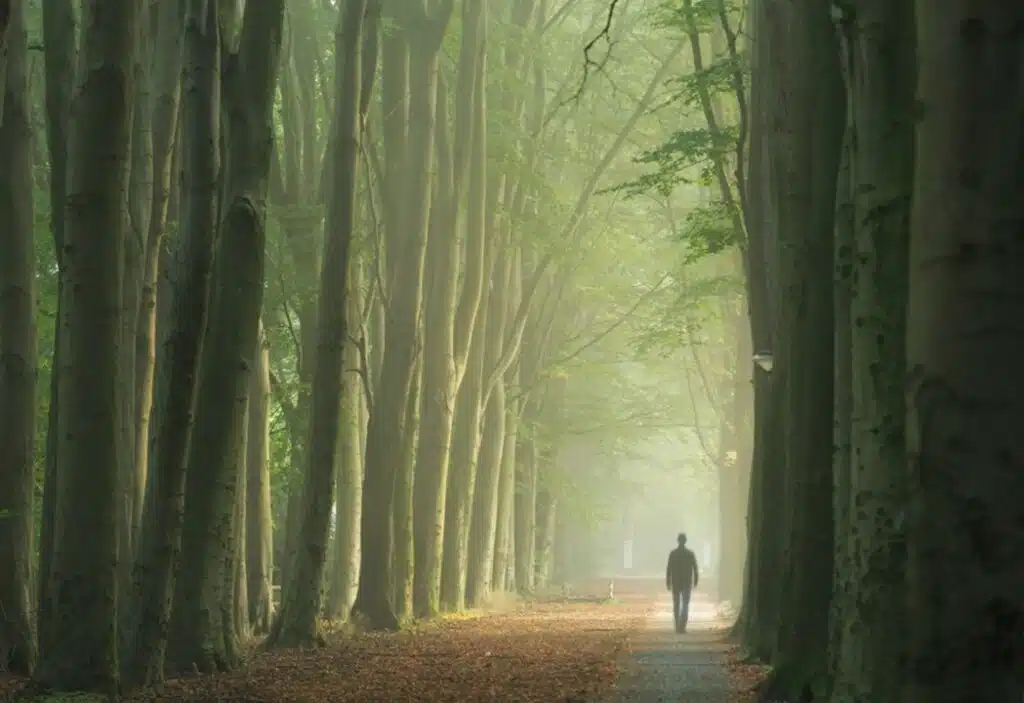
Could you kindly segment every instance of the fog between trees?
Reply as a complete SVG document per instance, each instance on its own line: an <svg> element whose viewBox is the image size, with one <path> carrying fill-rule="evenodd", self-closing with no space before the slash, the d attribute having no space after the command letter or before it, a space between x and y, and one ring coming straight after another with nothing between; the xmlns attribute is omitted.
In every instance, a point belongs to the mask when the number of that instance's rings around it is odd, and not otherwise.
<svg viewBox="0 0 1024 703"><path fill-rule="evenodd" d="M1024 689L1024 476L1020 469L1020 302L1019 41L1006 38L1024 11L990 2L698 0L0 0L0 608L0 665L52 690L111 692L156 684L172 674L234 670L253 637L269 648L316 647L328 619L391 632L419 619L631 575L660 578L677 532L686 531L703 570L702 587L739 610L733 635L747 657L773 666L765 700L908 701L1016 700Z"/></svg>

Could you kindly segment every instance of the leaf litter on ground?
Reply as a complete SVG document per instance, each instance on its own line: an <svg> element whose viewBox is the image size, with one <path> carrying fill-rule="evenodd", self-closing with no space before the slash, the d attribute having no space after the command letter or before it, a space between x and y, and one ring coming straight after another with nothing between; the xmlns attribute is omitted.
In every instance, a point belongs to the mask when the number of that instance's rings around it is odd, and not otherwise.
<svg viewBox="0 0 1024 703"><path fill-rule="evenodd" d="M225 700L276 703L366 701L519 701L524 703L591 700L614 687L617 660L629 634L643 619L643 607L634 603L601 605L535 604L522 606L511 612L442 620L394 634L368 633L335 635L323 649L256 652L244 669L226 674L178 679L123 699L127 701L210 701Z"/></svg>
<svg viewBox="0 0 1024 703"><path fill-rule="evenodd" d="M398 633L334 633L320 649L262 651L254 649L245 667L229 673L176 678L157 687L133 692L120 700L134 702L153 701L198 702L231 701L255 703L434 702L502 701L528 703L580 702L598 700L612 690L630 632L641 627L648 603L637 601L601 603L523 603L510 611L459 616L420 624ZM18 682L0 677L0 701L15 691Z"/></svg>
<svg viewBox="0 0 1024 703"><path fill-rule="evenodd" d="M758 687L767 677L771 669L769 666L744 661L739 647L732 647L726 657L726 669L733 692L731 700L737 703L743 703L756 701L758 697Z"/></svg>
<svg viewBox="0 0 1024 703"><path fill-rule="evenodd" d="M631 635L642 631L651 604L648 598L634 597L623 600L582 602L568 598L521 604L510 611L488 613L477 611L417 624L399 633L355 633L335 630L328 638L327 646L319 649L262 651L254 649L245 667L231 673L175 678L158 687L136 691L120 700L129 702L170 701L194 703L220 701L263 703L426 701L441 702L504 701L526 703L581 703L600 700L612 693L630 652ZM726 667L734 693L730 701L754 701L754 690L767 668L739 662L735 649L728 655ZM21 682L0 676L0 701L14 692Z"/></svg>

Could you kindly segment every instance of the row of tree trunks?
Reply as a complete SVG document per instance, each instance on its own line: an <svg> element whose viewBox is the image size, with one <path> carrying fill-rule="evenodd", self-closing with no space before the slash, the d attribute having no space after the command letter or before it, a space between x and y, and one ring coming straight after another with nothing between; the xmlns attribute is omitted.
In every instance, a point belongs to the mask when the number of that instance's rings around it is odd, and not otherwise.
<svg viewBox="0 0 1024 703"><path fill-rule="evenodd" d="M238 662L238 638L252 625L266 630L271 610L267 401L272 374L260 338L267 196L302 192L298 205L328 205L322 288L302 300L298 400L285 409L296 460L306 475L293 492L285 591L270 643L288 646L315 641L327 560L332 507L357 515L355 491L374 504L342 532L336 520L337 587L328 609L347 607L355 573L361 573L353 609L381 628L412 612L416 534L435 535L437 562L424 581L426 610L484 603L493 588L506 588L515 544L531 545L523 569L548 578L557 512L554 494L537 490L553 462L550 440L530 438L535 456L529 515L535 516L541 498L541 530L532 516L527 538L515 538L515 457L519 416L518 359L524 327L550 327L551 312L528 315L538 282L550 279L550 255L541 251L523 283L519 244L510 234L525 211L531 188L516 175L486 172L485 7L464 3L463 48L451 155L441 143L450 130L442 111L435 129L429 118L448 101L437 77L438 55L454 3L440 2L395 9L400 31L391 35L395 76L408 110L385 143L389 209L377 344L351 338L362 284L345 282L348 243L355 225L355 166L369 96L357 58L365 49L360 24L376 26L377 2L346 3L339 19L337 115L353 105L351 130L335 117L325 163L318 158L316 118L310 118L316 57L308 52L312 15L305 3L289 10L292 36L281 95L293 122L284 119L285 135L300 135L285 148L271 184L271 121L284 3L242 5L211 0L168 0L130 14L129 47L109 61L127 72L129 137L121 199L131 203L117 231L117 326L114 411L113 503L108 515L117 552L111 611L123 613L113 645L122 649L119 671L84 688L153 683L170 671L230 669ZM453 265L438 306L453 343L443 350L442 385L454 385L446 450L458 452L458 480L447 482L445 457L434 489L424 480L422 523L413 501L421 420L422 308L422 274L429 212L446 214L431 224L440 257ZM294 211L285 217L294 261L318 262L311 218ZM533 132L523 138L531 166L539 153L544 81L537 62ZM42 531L58 557L64 477L56 471L47 480L60 498L49 506L56 522ZM545 3L518 0L509 12L517 26L542 29ZM371 356L359 393L348 393L344 357ZM55 408L83 385L84 362L78 358L69 379L56 384ZM47 567L44 614L58 599L49 589L73 559ZM87 32L110 31L110 17L86 13ZM520 122L528 101L514 96L500 106ZM163 240L180 200L183 228L172 242ZM357 450L341 469L336 455L347 433ZM451 182L433 180L433 157L448 162ZM389 558L365 546L388 531ZM550 349L549 333L533 328L537 350ZM536 351L529 385L538 384L542 351ZM517 66L530 63L519 48L504 55ZM179 165L184 178L180 199L172 186ZM87 121L75 113L66 121L81 130ZM365 481L359 463L362 446L368 460ZM346 471L345 490L337 488L337 471ZM70 313L61 313L62 329L72 327ZM72 268L63 268L61 282L73 281ZM532 422L544 422L538 400ZM493 295L483 285L496 272Z"/></svg>
<svg viewBox="0 0 1024 703"><path fill-rule="evenodd" d="M394 610L392 587L394 493L398 472L412 468L404 466L405 433L413 431L405 422L417 364L420 320L433 163L439 53L452 11L452 2L429 10L421 0L394 7L401 30L390 40L384 42L382 75L385 104L404 103L408 85L408 118L391 128L385 125L386 189L395 209L387 211L392 217L385 222L388 258L386 292L388 300L380 378L368 422L361 522L361 554L360 577L353 610L375 629L395 629L400 624Z"/></svg>
<svg viewBox="0 0 1024 703"><path fill-rule="evenodd" d="M197 401L198 375L213 264L214 233L216 229L216 184L219 172L219 151L209 147L219 139L220 42L215 9L199 2L189 2L185 22L184 96L182 102L182 139L189 146L183 156L183 188L182 233L176 248L173 292L168 313L168 330L160 357L158 393L154 393L156 427L146 507L142 526L130 610L137 619L123 638L129 655L122 666L128 686L161 680L174 587L174 570L181 548L187 454L194 428L193 419Z"/></svg>
<svg viewBox="0 0 1024 703"><path fill-rule="evenodd" d="M293 646L310 645L318 640L318 622L337 472L336 459L342 428L344 353L350 322L348 316L350 252L355 222L357 159L360 149L361 120L360 105L364 32L378 32L376 22L364 27L367 11L367 1L348 2L340 16L335 49L337 96L332 134L325 233L325 246L320 283L318 330L311 401L310 435L304 484L302 518L294 559L288 566L292 573L288 588L282 595L282 607L270 635L270 646ZM376 64L376 56L367 56L366 61ZM371 13L372 22L380 13Z"/></svg>
<svg viewBox="0 0 1024 703"><path fill-rule="evenodd" d="M272 114L284 11L282 0L248 5L236 51L231 53L221 80L225 131L220 145L224 156L218 240L215 252L214 288L202 347L196 408L196 428L188 457L181 564L170 625L168 664L175 670L215 671L237 665L238 647L232 620L224 618L233 612L233 592L228 587L234 556L234 517L251 371L257 351L259 317L262 305L265 257L265 219L273 128ZM226 45L234 21L220 16L222 40Z"/></svg>
<svg viewBox="0 0 1024 703"><path fill-rule="evenodd" d="M483 184L475 183L476 168L470 175L470 213L461 224L458 212L463 203L467 165L486 157L480 155L480 144L485 144L482 86L486 9L483 4L463 3L463 28L458 69L455 118L450 137L444 81L439 82L435 139L438 168L428 245L429 278L425 281L424 325L425 335L419 438L415 464L414 501L414 553L413 612L426 618L439 612L447 494L456 402L466 370L483 289L484 273L484 232L479 223ZM459 272L465 276L461 291L457 285ZM458 236L460 225L464 228L464 238Z"/></svg>
<svg viewBox="0 0 1024 703"><path fill-rule="evenodd" d="M76 14L71 0L60 0L42 4L43 39L47 48L44 54L46 126L47 150L50 156L50 203L64 203L66 198L68 165L67 141L71 91L73 87L76 49ZM39 572L37 591L37 631L41 650L49 634L50 607L49 586L50 563L52 559L56 518L56 505L59 398L58 388L65 341L61 325L56 323L54 333L54 353L51 363L51 380L45 449L42 511L40 523ZM63 274L63 244L65 232L65 208L50 207L50 226L58 270ZM63 275L58 280L56 321L63 318Z"/></svg>
<svg viewBox="0 0 1024 703"><path fill-rule="evenodd" d="M34 281L35 256L32 185L32 136L27 74L27 43L23 3L15 2L0 8L0 143L0 153L6 155L0 169L0 277L0 457L0 572L6 575L0 579L0 669L28 675L35 663L36 651L32 614L34 599L30 590L34 545L34 518L33 514L36 364L37 360Z"/></svg>

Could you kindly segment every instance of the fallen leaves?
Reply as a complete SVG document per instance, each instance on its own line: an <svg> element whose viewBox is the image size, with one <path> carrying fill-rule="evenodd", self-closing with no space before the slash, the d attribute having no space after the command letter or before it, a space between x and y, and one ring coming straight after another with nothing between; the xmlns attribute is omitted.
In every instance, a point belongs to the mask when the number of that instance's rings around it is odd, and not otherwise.
<svg viewBox="0 0 1024 703"><path fill-rule="evenodd" d="M121 700L194 702L233 701L256 703L430 701L446 702L501 701L528 703L571 703L600 700L612 692L628 658L631 636L650 631L645 621L653 602L654 589L636 588L636 592L612 602L566 597L518 605L510 611L490 614L477 612L415 626L398 634L333 632L325 648L314 650L280 650L254 653L246 667L231 673L171 680L159 687L136 692ZM755 701L755 687L767 672L766 667L740 663L734 647L726 655L725 666L735 702ZM0 677L0 701L13 692L20 682Z"/></svg>
<svg viewBox="0 0 1024 703"><path fill-rule="evenodd" d="M260 652L254 656L245 669L226 674L173 680L156 689L144 690L123 699L127 701L244 701L265 703L368 701L519 701L523 703L590 700L613 688L620 653L630 631L640 626L645 611L642 602L621 604L536 604L508 613L437 622L395 634L338 635L321 650Z"/></svg>
<svg viewBox="0 0 1024 703"><path fill-rule="evenodd" d="M732 647L726 657L726 668L730 683L734 692L732 700L739 703L757 700L758 695L757 687L764 681L770 671L770 667L764 665L747 663L740 660L738 647Z"/></svg>

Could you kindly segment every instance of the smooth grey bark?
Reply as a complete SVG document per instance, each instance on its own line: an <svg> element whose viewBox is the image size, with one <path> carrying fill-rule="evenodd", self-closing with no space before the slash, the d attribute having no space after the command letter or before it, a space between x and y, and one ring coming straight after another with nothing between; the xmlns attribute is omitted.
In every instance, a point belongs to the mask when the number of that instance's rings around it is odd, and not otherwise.
<svg viewBox="0 0 1024 703"><path fill-rule="evenodd" d="M470 346L467 370L457 398L452 442L451 467L447 488L446 509L440 599L442 609L450 612L461 610L465 605L468 563L468 546L481 438L483 379L486 360L486 343L488 332L494 332L488 319L489 307L480 310ZM487 306L489 294L484 292L482 303Z"/></svg>
<svg viewBox="0 0 1024 703"><path fill-rule="evenodd" d="M851 137L850 106L848 102L846 134L844 138L842 160L836 188L836 220L833 247L834 322L834 352L833 467L833 513L835 552L833 567L833 597L829 622L830 632L829 649L832 696L836 697L839 687L838 674L844 638L844 621L854 604L852 577L854 572L850 547L852 443L851 439L853 398L852 377L852 346L851 305L853 291L854 227L853 193L851 189Z"/></svg>
<svg viewBox="0 0 1024 703"><path fill-rule="evenodd" d="M914 167L916 60L914 45L913 1L860 0L848 6L840 27L848 46L847 97L852 118L851 173L855 225L851 308L851 463L848 545L851 551L849 581L855 608L847 609L834 700L904 701L901 690L905 600L906 537L904 516L907 497L905 438L905 350L910 201Z"/></svg>
<svg viewBox="0 0 1024 703"><path fill-rule="evenodd" d="M503 377L496 385L481 414L482 434L477 460L478 464L469 533L467 561L466 594L467 603L471 608L482 604L489 598L492 587L495 539L497 529L499 497L506 429L507 399L505 382ZM485 366L490 367L497 363L500 356L508 309L508 293L513 269L511 258L512 250L500 253L500 262L495 268L495 286L488 296L487 326L492 332L484 341Z"/></svg>
<svg viewBox="0 0 1024 703"><path fill-rule="evenodd" d="M246 513L248 486L247 434L248 424L248 397L252 387L252 377L246 390L246 406L243 417L244 421L237 437L238 447L238 467L235 489L235 502L231 528L231 537L234 547L230 563L225 570L225 592L230 594L230 598L225 600L223 609L224 615L225 638L231 637L241 643L249 636L250 629L248 620L247 549L247 524ZM257 343L252 370L257 368L260 351L257 335Z"/></svg>
<svg viewBox="0 0 1024 703"><path fill-rule="evenodd" d="M785 491L784 512L786 560L778 585L780 604L772 678L765 688L766 696L787 699L823 694L827 684L828 619L833 579L832 442L834 312L832 267L836 186L846 114L838 53L827 7L808 0L786 10L782 22L788 42L779 55L786 88L779 101L786 118L778 124L776 187L779 214L778 245L780 304L775 352L775 369L785 369L783 392Z"/></svg>
<svg viewBox="0 0 1024 703"><path fill-rule="evenodd" d="M65 208L52 205L64 203L67 189L67 135L71 93L73 89L76 48L76 18L72 0L55 0L42 4L42 29L44 46L46 137L50 166L50 226L58 268L63 269L63 241L65 230ZM42 511L40 518L39 563L37 583L37 632L41 642L48 634L50 607L48 576L53 549L57 488L56 479L59 403L58 391L59 373L62 365L61 350L64 343L59 322L62 318L62 277L58 277L57 307L55 316L54 351L51 366L49 401L45 446Z"/></svg>
<svg viewBox="0 0 1024 703"><path fill-rule="evenodd" d="M332 560L333 566L325 610L328 618L347 619L357 588L359 563L359 535L363 474L363 428L365 424L365 398L362 375L368 370L360 366L362 362L355 344L349 341L344 353L346 377L343 383L342 413L337 462L337 478L335 494L335 523ZM350 319L358 319L360 315L358 293L361 289L361 266L354 266L351 276Z"/></svg>
<svg viewBox="0 0 1024 703"><path fill-rule="evenodd" d="M744 561L747 549L746 525L749 511L749 490L751 466L752 422L753 399L751 359L753 353L746 298L731 306L725 318L734 329L737 347L725 393L731 396L723 411L723 428L719 442L719 490L720 552L717 587L719 599L740 607L742 602L745 565Z"/></svg>
<svg viewBox="0 0 1024 703"><path fill-rule="evenodd" d="M135 566L130 611L136 621L125 632L122 672L126 688L152 684L164 679L164 661L183 530L186 465L195 430L201 356L208 313L217 219L217 186L219 177L220 105L220 42L215 3L210 0L188 0L184 34L185 50L182 109L182 178L184 193L181 235L173 257L167 331L159 361L160 384L155 406L154 450L150 458L148 489Z"/></svg>
<svg viewBox="0 0 1024 703"><path fill-rule="evenodd" d="M549 488L538 491L537 506L537 528L535 554L535 586L539 589L544 589L550 584L555 565L558 500ZM546 468L551 469L553 463L547 462Z"/></svg>
<svg viewBox="0 0 1024 703"><path fill-rule="evenodd" d="M321 273L317 346L313 373L311 426L305 478L303 521L300 528L298 548L293 556L291 583L269 638L269 645L276 647L310 646L319 640L318 624L330 526L331 509L334 499L337 453L341 429L344 350L349 329L348 308L350 258L349 253L355 225L357 165L361 139L360 106L364 20L367 14L367 0L348 0L339 18L335 49L337 85L331 155L330 182L325 229L325 248ZM376 25L367 24L365 31L377 32Z"/></svg>
<svg viewBox="0 0 1024 703"><path fill-rule="evenodd" d="M254 633L261 634L269 630L273 610L272 595L273 551L273 525L269 452L270 409L269 346L261 323L259 334L259 347L249 389L246 461L246 567L248 622Z"/></svg>
<svg viewBox="0 0 1024 703"><path fill-rule="evenodd" d="M433 169L436 88L438 56L452 10L452 2L447 0L429 14L422 2L396 3L391 8L399 13L400 30L408 42L409 60L394 67L396 71L409 71L408 147L399 164L389 163L387 169L399 169L394 176L407 179L400 191L408 208L397 221L388 222L388 307L385 323L385 339L381 363L380 381L368 421L361 523L361 556L360 579L352 615L359 615L373 629L397 629L399 625L392 604L392 513L394 488L403 453L406 411L418 353L416 346L422 298L423 264L426 245L430 180ZM384 78L389 74L385 63Z"/></svg>
<svg viewBox="0 0 1024 703"><path fill-rule="evenodd" d="M222 77L225 158L220 203L219 240L215 254L214 285L200 363L200 384L197 400L196 429L188 456L181 566L172 613L167 662L176 670L213 671L237 666L238 642L223 609L225 570L231 567L234 551L233 518L248 389L256 348L264 285L267 195L273 136L273 117L284 10L283 0L246 4L237 51L228 55Z"/></svg>
<svg viewBox="0 0 1024 703"><path fill-rule="evenodd" d="M786 382L784 368L768 373L756 366L753 370L754 397L753 440L748 508L747 551L743 604L735 629L746 657L769 661L773 645L773 623L778 617L777 591L775 587L782 558L782 525L777 516L782 499L778 469L783 461L780 452L781 392ZM746 208L747 245L745 254L746 288L753 347L756 351L773 350L776 307L772 296L777 287L777 262L773 252L778 228L778 215L771 181L775 160L770 128L777 119L779 86L774 61L777 39L770 30L769 11L763 0L751 0L751 69L749 143Z"/></svg>
<svg viewBox="0 0 1024 703"><path fill-rule="evenodd" d="M538 451L535 438L536 426L533 416L535 406L533 401L527 401L520 427L519 444L516 450L516 490L514 500L514 569L516 590L524 595L533 593L535 586L536 507L538 487L537 476Z"/></svg>
<svg viewBox="0 0 1024 703"><path fill-rule="evenodd" d="M133 59L140 6L133 0L88 0L82 7L83 40L79 74L69 122L66 230L62 255L62 334L67 335L58 388L58 446L54 538L48 575L49 620L36 676L42 687L65 691L93 691L115 695L119 686L117 635L119 467L118 348L120 333L121 274L125 232L124 206L128 186L134 82Z"/></svg>
<svg viewBox="0 0 1024 703"><path fill-rule="evenodd" d="M448 132L448 112L443 81L438 88L436 142L438 166L428 245L424 325L427 331L424 342L422 404L414 488L414 539L415 543L414 612L422 618L438 614L439 606L445 512L456 398L466 370L468 354L483 288L483 229L479 224L481 204L472 199L485 197L484 189L470 177L470 209L464 224L465 234L460 241L458 213L467 180L464 173L471 159L485 159L485 154L476 155L481 144L485 145L484 93L482 89L486 9L483 3L464 3L454 128L450 138ZM458 283L460 273L465 277L461 290Z"/></svg>
<svg viewBox="0 0 1024 703"><path fill-rule="evenodd" d="M393 500L393 534L392 575L394 612L400 622L407 620L412 613L414 566L415 559L413 526L414 512L413 498L414 482L414 463L418 443L422 377L422 357L417 357L405 412L405 426L408 430L402 440L402 449L400 469L396 477ZM417 333L422 340L423 330ZM420 340L416 346L423 347Z"/></svg>
<svg viewBox="0 0 1024 703"><path fill-rule="evenodd" d="M133 70L135 85L128 196L126 212L127 221L123 257L121 301L121 333L118 354L120 392L119 405L122 456L119 461L121 469L122 513L118 546L120 551L121 589L125 593L130 589L138 529L141 522L145 469L136 465L137 413L137 392L135 358L136 337L146 235L153 189L153 168L149 61L151 56L150 25L150 6L144 3L140 11Z"/></svg>
<svg viewBox="0 0 1024 703"><path fill-rule="evenodd" d="M520 378L520 363L517 359L508 369L503 380L507 391L506 395L505 432L500 474L495 536L492 587L498 590L508 590L513 588L515 555L514 548L516 474L516 453L522 404ZM510 319L519 305L520 286L522 279L520 250L517 246L505 254L509 257L509 276L504 296L507 304L506 320Z"/></svg>
<svg viewBox="0 0 1024 703"><path fill-rule="evenodd" d="M290 258L297 272L320 272L323 243L323 195L328 183L321 175L329 164L328 151L319 144L318 134L330 130L317 128L319 106L313 99L318 72L323 87L330 83L330 78L317 69L314 55L318 49L313 2L305 0L286 5L286 52L282 59L280 89L281 98L280 137L276 138L275 170L271 191L275 217L280 225ZM292 438L291 466L295 475L304 476L307 467L312 385L318 332L317 276L291 276L289 295L293 299L298 331L295 342L298 371L298 393L288 425ZM289 554L293 554L301 517L298 513L289 513L288 524L296 529L287 529L285 537ZM291 573L289 564L281 562L281 593L287 592ZM333 114L333 104L326 104L325 115ZM297 510L303 505L296 502Z"/></svg>
<svg viewBox="0 0 1024 703"><path fill-rule="evenodd" d="M140 536L142 507L145 503L145 486L149 471L154 382L156 371L157 327L157 301L160 258L168 226L171 183L178 181L179 171L172 168L173 154L176 150L179 125L186 0L163 0L154 7L157 29L149 65L152 99L151 111L152 185L148 214L144 212L138 225L145 234L135 337L134 361L135 411L134 465L138 474L138 487L142 492L136 493L136 542Z"/></svg>
<svg viewBox="0 0 1024 703"><path fill-rule="evenodd" d="M0 10L0 36L4 46L4 69L0 71L0 90L5 95L0 103L0 153L5 155L0 167L0 280L0 669L23 675L30 674L36 659L36 644L33 624L32 571L34 520L33 516L36 397L35 249L34 244L31 113L27 75L27 43L23 3L16 2Z"/></svg>
<svg viewBox="0 0 1024 703"><path fill-rule="evenodd" d="M951 703L966 700L1016 700L1024 689L1024 642L1020 636L1024 613L1024 501L1022 410L1019 394L1024 378L1020 355L1024 279L1021 275L1021 225L1024 221L1021 106L1024 96L1020 47L1014 29L1024 26L1024 4L958 3L943 7L921 0L915 4L918 54L916 157L911 225L907 330L907 450L909 455L908 568L908 681L902 700L908 703Z"/></svg>

